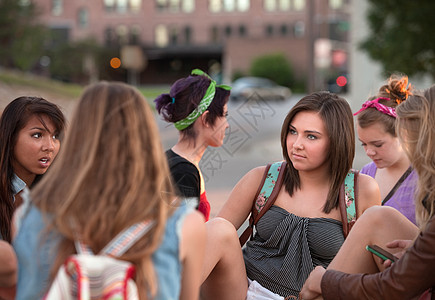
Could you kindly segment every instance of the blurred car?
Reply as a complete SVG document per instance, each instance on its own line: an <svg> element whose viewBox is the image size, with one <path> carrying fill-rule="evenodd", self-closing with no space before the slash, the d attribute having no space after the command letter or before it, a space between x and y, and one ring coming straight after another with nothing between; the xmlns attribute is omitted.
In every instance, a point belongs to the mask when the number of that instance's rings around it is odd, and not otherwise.
<svg viewBox="0 0 435 300"><path fill-rule="evenodd" d="M264 100L284 100L288 99L291 95L291 90L287 87L281 86L271 80L266 78L256 77L241 77L233 82L230 96L232 100L246 100L252 97L257 97Z"/></svg>

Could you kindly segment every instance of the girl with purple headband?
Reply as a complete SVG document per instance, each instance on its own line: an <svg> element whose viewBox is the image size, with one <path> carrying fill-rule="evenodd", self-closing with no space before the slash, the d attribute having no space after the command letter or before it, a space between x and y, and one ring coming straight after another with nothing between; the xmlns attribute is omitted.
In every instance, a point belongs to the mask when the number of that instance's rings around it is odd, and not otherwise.
<svg viewBox="0 0 435 300"><path fill-rule="evenodd" d="M415 214L414 194L417 181L417 174L413 169L409 159L406 155L399 141L395 127L396 119L396 108L399 104L407 99L411 92L412 88L408 81L407 76L392 76L387 83L380 88L377 95L371 98L363 104L361 109L353 115L357 115L357 132L359 138L367 156L373 161L362 168L361 173L366 174L376 179L379 185L382 199L382 205L394 207L407 217L411 222L416 223Z"/></svg>

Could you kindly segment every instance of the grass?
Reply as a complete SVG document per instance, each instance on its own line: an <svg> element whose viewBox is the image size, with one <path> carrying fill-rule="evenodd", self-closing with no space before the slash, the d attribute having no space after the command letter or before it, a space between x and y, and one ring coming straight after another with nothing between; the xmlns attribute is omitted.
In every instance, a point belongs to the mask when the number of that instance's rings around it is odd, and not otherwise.
<svg viewBox="0 0 435 300"><path fill-rule="evenodd" d="M13 85L30 87L42 90L47 90L54 93L68 97L78 98L83 91L84 87L77 84L67 83L30 74L11 70L0 69L0 81ZM154 107L153 100L162 93L166 93L169 91L169 87L138 87L138 89L145 97L153 109Z"/></svg>
<svg viewBox="0 0 435 300"><path fill-rule="evenodd" d="M70 97L78 97L81 93L83 89L80 85L74 84L64 83L60 81L53 80L43 77L21 72L1 69L0 72L0 80L5 83L10 84L21 86L26 86L30 87L44 90L48 90L57 94L64 95Z"/></svg>
<svg viewBox="0 0 435 300"><path fill-rule="evenodd" d="M138 87L138 89L146 98L149 103L154 107L154 105L153 100L158 96L163 93L168 93L170 88L171 87Z"/></svg>

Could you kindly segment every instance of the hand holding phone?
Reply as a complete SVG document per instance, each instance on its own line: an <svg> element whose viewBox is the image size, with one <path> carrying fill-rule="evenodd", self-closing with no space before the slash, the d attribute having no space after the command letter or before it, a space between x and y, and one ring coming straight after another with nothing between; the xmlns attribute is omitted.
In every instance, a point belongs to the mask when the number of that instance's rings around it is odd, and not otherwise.
<svg viewBox="0 0 435 300"><path fill-rule="evenodd" d="M400 258L398 258L391 253L380 247L376 245L368 245L367 244L366 249L371 252L385 261L385 260L389 260L393 262L397 261Z"/></svg>

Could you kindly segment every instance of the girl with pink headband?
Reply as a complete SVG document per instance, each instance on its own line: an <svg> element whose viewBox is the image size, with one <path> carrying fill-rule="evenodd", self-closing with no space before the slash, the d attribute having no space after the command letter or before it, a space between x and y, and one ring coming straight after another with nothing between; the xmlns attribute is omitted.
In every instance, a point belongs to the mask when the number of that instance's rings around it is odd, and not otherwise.
<svg viewBox="0 0 435 300"><path fill-rule="evenodd" d="M412 88L408 81L407 76L391 76L387 83L380 88L377 95L371 98L363 104L361 109L353 115L357 115L357 131L359 139L367 155L372 161L362 168L361 173L366 174L376 179L379 185L382 199L382 205L394 207L407 217L411 222L416 223L415 214L414 193L417 180L417 174L413 169L409 159L404 152L397 136L396 127L396 107L408 98L412 93Z"/></svg>

